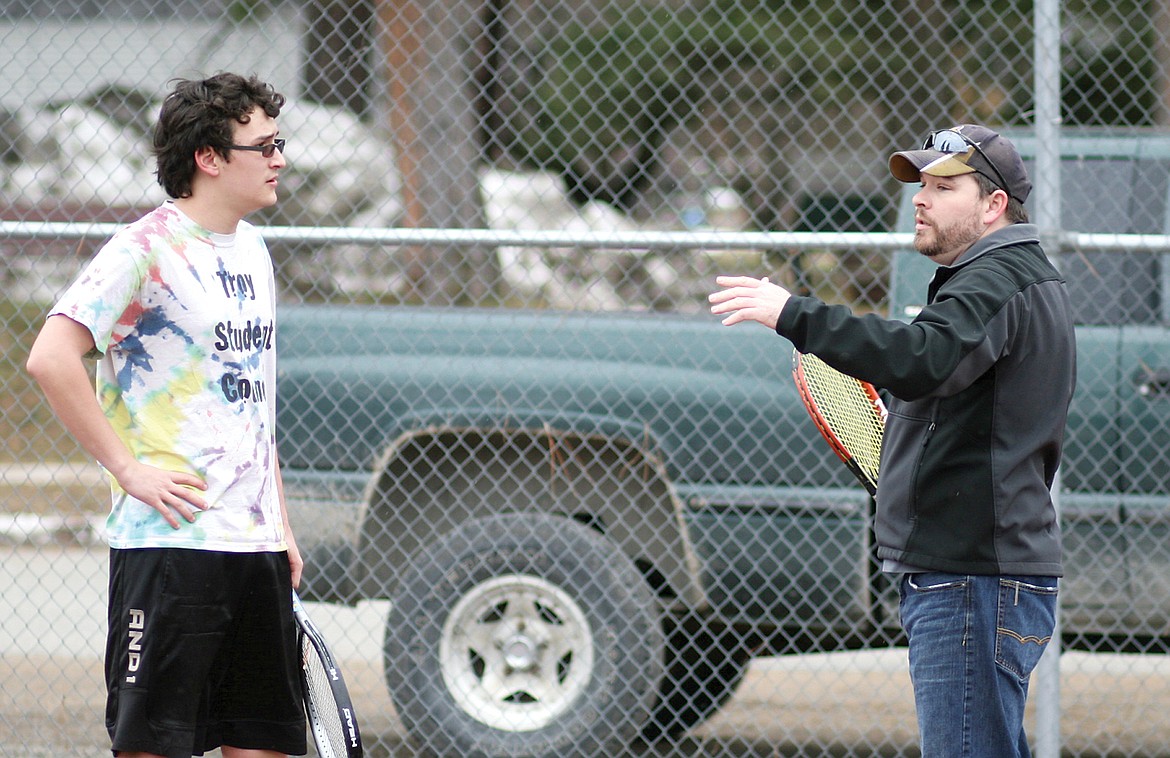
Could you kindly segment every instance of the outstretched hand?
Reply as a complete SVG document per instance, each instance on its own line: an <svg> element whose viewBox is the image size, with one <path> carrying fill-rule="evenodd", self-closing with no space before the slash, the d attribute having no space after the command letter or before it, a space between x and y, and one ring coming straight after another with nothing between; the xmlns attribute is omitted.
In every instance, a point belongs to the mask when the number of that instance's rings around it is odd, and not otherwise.
<svg viewBox="0 0 1170 758"><path fill-rule="evenodd" d="M778 285L771 283L767 277L760 279L744 276L718 276L715 284L723 288L709 295L708 299L711 304L711 312L715 315L725 315L721 323L729 326L745 321L755 321L773 330L776 328L780 314L791 295L789 291Z"/></svg>

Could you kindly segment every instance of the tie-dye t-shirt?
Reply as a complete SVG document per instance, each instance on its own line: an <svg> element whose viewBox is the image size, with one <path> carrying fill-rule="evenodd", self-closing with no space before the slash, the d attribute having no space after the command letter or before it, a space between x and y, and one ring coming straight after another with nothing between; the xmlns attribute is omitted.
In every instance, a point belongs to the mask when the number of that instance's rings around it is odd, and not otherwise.
<svg viewBox="0 0 1170 758"><path fill-rule="evenodd" d="M165 469L192 472L207 481L209 510L197 513L194 525L181 519L177 530L169 526L157 511L132 497L112 481L113 503L106 530L113 548L172 547L238 552L276 551L286 549L276 486L275 456L275 289L271 260L265 244L253 225L241 221L234 235L216 235L197 225L168 202L121 230L100 250L51 312L73 319L91 330L99 357L96 385L100 404L117 433L139 461Z"/></svg>

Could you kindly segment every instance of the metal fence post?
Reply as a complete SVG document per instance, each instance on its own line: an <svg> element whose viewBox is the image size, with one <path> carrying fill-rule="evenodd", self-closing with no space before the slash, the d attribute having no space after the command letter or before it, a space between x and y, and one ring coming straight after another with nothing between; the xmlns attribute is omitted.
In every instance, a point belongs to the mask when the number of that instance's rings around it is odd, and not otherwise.
<svg viewBox="0 0 1170 758"><path fill-rule="evenodd" d="M1035 95L1036 177L1035 220L1039 227L1046 252L1060 265L1059 232L1061 225L1060 160L1061 91L1060 76L1060 0L1038 0L1035 5ZM1058 602L1053 637L1036 670L1036 726L1034 738L1037 758L1059 758L1061 750L1060 718L1061 714L1060 689L1061 625L1060 610ZM1053 483L1053 496L1058 518L1060 514L1060 474Z"/></svg>

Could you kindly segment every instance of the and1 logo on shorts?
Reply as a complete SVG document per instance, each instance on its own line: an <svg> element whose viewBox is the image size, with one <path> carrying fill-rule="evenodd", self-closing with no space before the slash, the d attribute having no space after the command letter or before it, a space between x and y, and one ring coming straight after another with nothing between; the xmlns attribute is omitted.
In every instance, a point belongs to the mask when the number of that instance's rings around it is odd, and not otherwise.
<svg viewBox="0 0 1170 758"><path fill-rule="evenodd" d="M275 477L275 286L271 261L266 245L253 225L242 221L234 235L218 235L201 228L169 202L118 232L97 254L53 309L90 329L98 352L97 394L108 420L139 461L164 469L190 472L206 480L209 509L174 531L156 511L113 484L113 507L106 527L112 548L177 547L238 552L285 550Z"/></svg>

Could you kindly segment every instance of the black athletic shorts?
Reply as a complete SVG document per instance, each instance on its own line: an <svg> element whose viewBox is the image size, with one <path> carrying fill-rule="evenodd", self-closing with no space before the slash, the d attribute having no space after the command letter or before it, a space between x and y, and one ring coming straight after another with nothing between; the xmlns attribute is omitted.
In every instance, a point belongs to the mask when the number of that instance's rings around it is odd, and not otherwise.
<svg viewBox="0 0 1170 758"><path fill-rule="evenodd" d="M230 553L183 549L114 549L110 551L109 622L105 667L108 692L106 722L114 753L140 751L176 758L199 755L223 745L303 755L307 750L305 714L302 708L296 631L291 602L291 579L287 553Z"/></svg>

